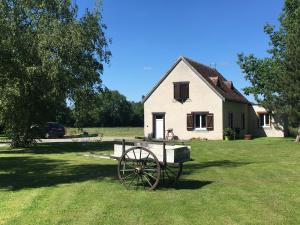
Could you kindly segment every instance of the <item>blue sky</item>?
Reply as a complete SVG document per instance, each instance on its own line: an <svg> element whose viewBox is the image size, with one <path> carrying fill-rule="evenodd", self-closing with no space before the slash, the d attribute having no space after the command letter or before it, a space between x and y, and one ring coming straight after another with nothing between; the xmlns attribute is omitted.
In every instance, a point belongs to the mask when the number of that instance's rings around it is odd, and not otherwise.
<svg viewBox="0 0 300 225"><path fill-rule="evenodd" d="M106 33L113 41L110 47L112 54L111 63L105 67L104 75L102 77L104 85L110 89L117 90L126 96L128 100L139 101L142 95L146 95L160 78L167 71L181 54L207 65L214 65L228 80L232 80L239 90L248 85L237 63L237 53L243 52L247 54L252 53L260 57L267 56L268 38L263 32L263 26L267 23L278 25L278 17L283 7L283 0L176 0L103 0L103 19L108 28ZM94 5L94 0L77 0L80 15L87 8L92 9ZM252 97L247 98L252 101Z"/></svg>

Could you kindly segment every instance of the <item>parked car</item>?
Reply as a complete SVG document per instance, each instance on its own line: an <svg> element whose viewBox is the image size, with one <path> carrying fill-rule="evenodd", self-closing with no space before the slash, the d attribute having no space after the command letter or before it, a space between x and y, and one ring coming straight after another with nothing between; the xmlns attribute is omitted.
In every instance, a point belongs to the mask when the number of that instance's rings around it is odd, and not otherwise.
<svg viewBox="0 0 300 225"><path fill-rule="evenodd" d="M64 126L58 123L54 122L47 122L45 128L43 137L44 136L46 138L62 138L65 134L65 130Z"/></svg>

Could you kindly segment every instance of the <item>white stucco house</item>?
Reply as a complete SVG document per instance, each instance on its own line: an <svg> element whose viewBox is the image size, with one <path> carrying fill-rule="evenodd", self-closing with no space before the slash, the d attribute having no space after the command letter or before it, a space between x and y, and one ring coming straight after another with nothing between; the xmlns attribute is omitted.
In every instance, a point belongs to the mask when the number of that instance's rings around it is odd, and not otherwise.
<svg viewBox="0 0 300 225"><path fill-rule="evenodd" d="M251 134L254 136L261 136L284 137L284 132L282 126L276 123L267 111L260 106L251 104L234 86L232 81L226 80L217 70L185 57L179 57L175 63L158 82L143 100L144 104L144 136L163 140L166 136L166 131L172 129L175 136L184 140L194 138L223 139L223 130L228 127L235 129L241 138L246 134Z"/></svg>

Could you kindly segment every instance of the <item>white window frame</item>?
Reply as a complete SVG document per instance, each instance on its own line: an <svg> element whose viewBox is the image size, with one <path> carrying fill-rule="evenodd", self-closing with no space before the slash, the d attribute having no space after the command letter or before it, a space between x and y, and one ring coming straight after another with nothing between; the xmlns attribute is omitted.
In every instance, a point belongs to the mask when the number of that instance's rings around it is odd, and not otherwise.
<svg viewBox="0 0 300 225"><path fill-rule="evenodd" d="M202 130L207 130L206 123L204 128L203 126L202 128L202 117L205 116L205 118L207 114L205 113L195 113L194 116L194 126L195 124L194 130L198 131L200 130L204 131ZM196 117L199 116L200 118L200 127L196 127Z"/></svg>
<svg viewBox="0 0 300 225"><path fill-rule="evenodd" d="M271 117L269 113L264 113L262 114L263 116L263 125L261 127L265 128L269 128L271 123ZM266 124L266 119L268 115L269 117L269 124Z"/></svg>

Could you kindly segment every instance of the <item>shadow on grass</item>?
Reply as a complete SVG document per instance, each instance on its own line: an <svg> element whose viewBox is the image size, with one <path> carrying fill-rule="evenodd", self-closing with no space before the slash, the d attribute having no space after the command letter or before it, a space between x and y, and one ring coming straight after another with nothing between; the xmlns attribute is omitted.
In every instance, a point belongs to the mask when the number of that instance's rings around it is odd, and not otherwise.
<svg viewBox="0 0 300 225"><path fill-rule="evenodd" d="M42 143L32 147L24 149L10 150L0 151L1 154L18 154L23 153L46 154L50 154L54 153L55 154L64 153L81 152L98 151L102 151L113 150L113 148L114 142L110 141L106 141L104 142L88 142L90 143L82 142L58 143Z"/></svg>
<svg viewBox="0 0 300 225"><path fill-rule="evenodd" d="M228 160L218 160L216 161L211 161L199 163L190 163L184 164L183 169L183 173L184 175L188 174L192 174L196 171L198 171L202 169L205 169L213 167L223 167L227 168L234 167L238 167L250 164L253 162L234 161Z"/></svg>
<svg viewBox="0 0 300 225"><path fill-rule="evenodd" d="M66 160L54 160L50 159L24 156L22 157L4 157L0 158L0 189L17 190L28 188L35 188L55 186L60 184L64 184L80 182L91 180L114 180L116 175L116 166L107 164L86 164L76 165L68 163Z"/></svg>
<svg viewBox="0 0 300 225"><path fill-rule="evenodd" d="M174 187L176 190L185 189L199 189L212 183L214 182L212 181L206 181L192 180L188 180L182 179L184 180L178 180L175 185Z"/></svg>
<svg viewBox="0 0 300 225"><path fill-rule="evenodd" d="M204 181L199 180L195 180L183 179L180 178L175 184L171 185L163 184L164 183L159 184L158 189L163 190L169 190L171 187L171 189L180 190L186 189L189 190L193 190L200 189L214 182L212 181L208 181L204 180Z"/></svg>

